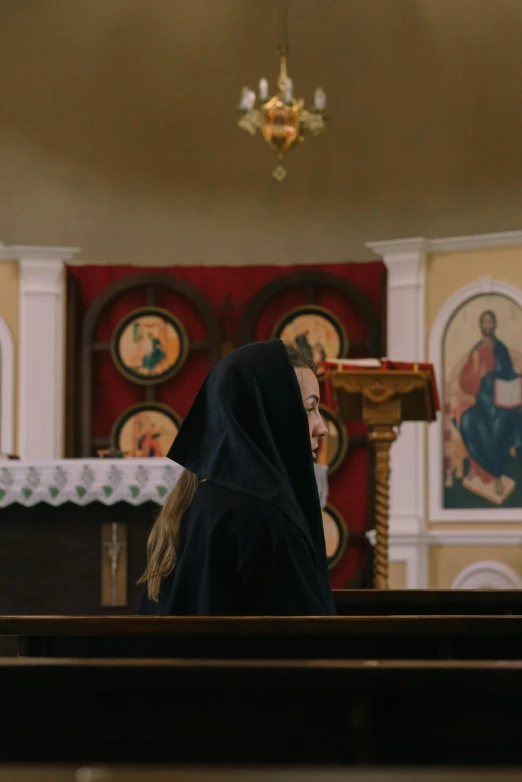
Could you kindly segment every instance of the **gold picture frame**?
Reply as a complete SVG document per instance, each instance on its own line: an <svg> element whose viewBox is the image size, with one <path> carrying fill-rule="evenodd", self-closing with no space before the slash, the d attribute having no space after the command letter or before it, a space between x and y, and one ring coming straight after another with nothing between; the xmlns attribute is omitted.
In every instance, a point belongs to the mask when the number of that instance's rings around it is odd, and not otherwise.
<svg viewBox="0 0 522 782"><path fill-rule="evenodd" d="M347 454L349 445L349 436L343 421L340 416L324 404L319 404L319 410L328 430L328 434L321 438L319 448L319 452L317 458L317 463L328 465L328 474L331 475L335 473L342 464Z"/></svg>
<svg viewBox="0 0 522 782"><path fill-rule="evenodd" d="M121 452L125 458L162 458L166 456L181 426L181 417L169 406L155 402L144 402L127 408L119 417L113 426L111 434L111 446Z"/></svg>
<svg viewBox="0 0 522 782"><path fill-rule="evenodd" d="M327 504L322 511L323 527L325 538L328 567L329 570L333 569L340 561L344 555L348 546L349 536L349 531L346 523L340 511L331 504Z"/></svg>
<svg viewBox="0 0 522 782"><path fill-rule="evenodd" d="M278 338L293 345L317 364L327 359L336 359L345 358L349 351L350 344L347 331L337 316L326 308L319 305L301 305L290 310L278 321L273 330L272 337Z"/></svg>
<svg viewBox="0 0 522 782"><path fill-rule="evenodd" d="M184 326L174 314L163 308L152 306L143 306L128 313L121 319L112 334L110 348L113 361L119 372L130 381L142 385L155 385L167 381L180 371L188 357L190 342Z"/></svg>

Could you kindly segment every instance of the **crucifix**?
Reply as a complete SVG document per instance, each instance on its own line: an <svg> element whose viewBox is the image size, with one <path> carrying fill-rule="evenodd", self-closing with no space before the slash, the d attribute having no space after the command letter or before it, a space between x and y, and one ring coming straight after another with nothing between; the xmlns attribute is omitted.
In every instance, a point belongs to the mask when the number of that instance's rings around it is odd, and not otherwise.
<svg viewBox="0 0 522 782"><path fill-rule="evenodd" d="M125 607L127 603L127 527L125 523L102 523L102 566L101 570L102 582L101 588L102 598L102 607Z"/></svg>

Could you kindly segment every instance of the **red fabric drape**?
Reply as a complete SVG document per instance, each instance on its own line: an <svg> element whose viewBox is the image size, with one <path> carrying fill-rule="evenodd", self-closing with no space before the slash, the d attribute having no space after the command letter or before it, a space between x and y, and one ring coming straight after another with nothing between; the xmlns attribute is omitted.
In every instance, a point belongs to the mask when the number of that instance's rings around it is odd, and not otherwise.
<svg viewBox="0 0 522 782"><path fill-rule="evenodd" d="M101 266L68 266L68 273L79 281L79 304L82 315L103 290L117 281L136 274L159 272L185 280L204 294L220 318L223 336L236 343L239 326L249 302L266 285L277 278L297 270L310 270L310 266L208 267L171 267ZM93 354L93 437L108 437L117 418L128 406L144 401L144 388L124 378L115 368L109 350ZM344 463L331 478L329 502L342 512L351 533L364 530L368 511L368 458L365 448L350 448ZM172 407L183 419L197 391L209 369L208 353L194 352L176 377L156 387L156 400ZM384 311L384 283L385 268L382 262L321 265L320 270L348 281L362 292L372 304L378 316ZM351 339L362 339L368 336L365 324L353 306L334 290L318 288L316 303L328 308L341 320ZM180 295L167 289L157 294L156 305L171 310L183 324L191 341L206 340L205 326L198 312ZM96 341L108 342L116 325L131 310L146 304L144 290L136 289L118 297L102 314L96 330ZM255 339L269 339L277 321L293 307L303 304L303 290L291 289L272 299L261 313L256 328ZM362 564L363 545L352 545L343 559L332 572L331 580L334 587L345 585ZM232 308L229 318L230 333L226 335L227 325L224 304L229 294ZM354 436L361 431L361 426L349 424L349 435ZM360 350L351 352L353 356L365 354Z"/></svg>

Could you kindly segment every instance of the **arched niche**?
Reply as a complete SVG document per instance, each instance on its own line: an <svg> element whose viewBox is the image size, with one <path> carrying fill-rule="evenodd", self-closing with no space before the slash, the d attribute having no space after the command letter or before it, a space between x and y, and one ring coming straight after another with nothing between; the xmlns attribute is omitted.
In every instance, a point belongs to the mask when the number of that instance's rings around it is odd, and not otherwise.
<svg viewBox="0 0 522 782"><path fill-rule="evenodd" d="M501 590L522 589L522 580L516 571L507 565L497 561L485 561L487 560L474 563L468 566L461 571L455 579L451 587L452 589L469 590Z"/></svg>

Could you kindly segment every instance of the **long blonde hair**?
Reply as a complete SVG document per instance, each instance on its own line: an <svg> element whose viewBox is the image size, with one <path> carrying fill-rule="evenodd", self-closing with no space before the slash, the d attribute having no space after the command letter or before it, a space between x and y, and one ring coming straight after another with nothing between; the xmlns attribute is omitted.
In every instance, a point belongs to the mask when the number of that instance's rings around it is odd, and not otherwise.
<svg viewBox="0 0 522 782"><path fill-rule="evenodd" d="M185 468L174 487L167 496L165 501L158 514L149 536L147 546L147 565L145 571L139 580L138 584L148 582L148 598L158 602L162 579L171 572L175 564L176 556L180 543L182 518L192 502L200 482L197 475Z"/></svg>
<svg viewBox="0 0 522 782"><path fill-rule="evenodd" d="M168 494L165 501L158 514L149 536L147 546L147 565L143 574L137 583L148 583L148 598L158 602L162 579L169 575L174 567L180 544L182 519L192 502L200 481L197 475L188 470L184 469L174 488ZM316 373L316 367L312 360L302 354L294 346L284 343L291 363L294 368L308 368Z"/></svg>

